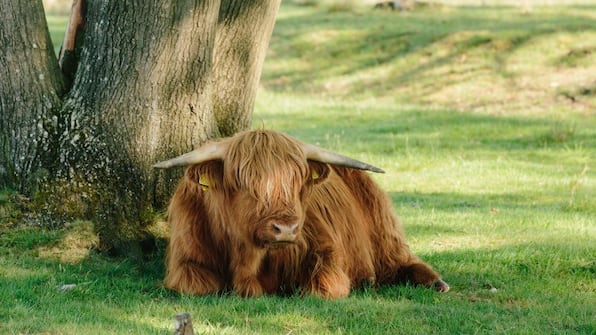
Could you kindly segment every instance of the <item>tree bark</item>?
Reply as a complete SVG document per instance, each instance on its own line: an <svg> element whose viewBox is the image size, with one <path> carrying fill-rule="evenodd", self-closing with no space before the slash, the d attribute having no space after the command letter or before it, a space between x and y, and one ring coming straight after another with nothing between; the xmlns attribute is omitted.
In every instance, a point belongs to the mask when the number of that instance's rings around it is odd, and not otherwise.
<svg viewBox="0 0 596 335"><path fill-rule="evenodd" d="M144 227L150 222L152 209L162 207L180 175L178 170L158 174L152 168L153 163L190 150L204 141L219 135L212 111L211 95L212 89L212 56L219 3L215 1L140 2L128 1L91 1L87 9L86 35L77 74L65 104L67 132L62 135L62 158L68 170L61 172L71 180L78 180L87 185L91 213L96 223L103 247L128 252L127 248L136 244L129 241L144 240Z"/></svg>
<svg viewBox="0 0 596 335"><path fill-rule="evenodd" d="M194 329L192 324L191 315L188 313L179 313L174 316L175 324L175 330L174 335L194 335Z"/></svg>
<svg viewBox="0 0 596 335"><path fill-rule="evenodd" d="M49 34L41 0L37 1L0 0L0 79L0 185L25 193L30 193L37 189L42 181L46 179L49 170L55 168L54 158L57 154L58 148L55 135L57 127L58 114L61 107L61 96L64 92L64 87Z"/></svg>
<svg viewBox="0 0 596 335"><path fill-rule="evenodd" d="M66 29L58 60L63 76L66 88L70 89L75 75L78 63L80 50L84 36L87 1L88 0L73 0L70 17Z"/></svg>
<svg viewBox="0 0 596 335"><path fill-rule="evenodd" d="M119 253L139 253L139 242L147 237L147 227L155 218L154 212L162 210L183 171L179 170L157 171L151 168L154 163L188 151L210 139L249 128L257 85L279 1L191 0L168 1L104 0L85 1L84 9L75 14L64 50L77 50L76 56L68 60L76 71L65 73L70 90L64 95L65 86L52 50L40 1L1 0L2 4L1 42L12 47L0 51L3 78L11 78L0 83L0 177L4 186L20 185L38 170L47 169L52 181L45 184L46 206L68 214L61 217L87 217L94 220L102 248ZM84 37L75 36L82 26L85 30ZM73 9L78 8L82 0L74 0ZM32 188L18 187L22 191L32 193Z"/></svg>
<svg viewBox="0 0 596 335"><path fill-rule="evenodd" d="M241 130L251 128L252 114L262 68L273 29L275 17L280 5L281 0L223 0L220 9L216 42L215 46L214 87L214 110L220 133L225 136L229 136Z"/></svg>

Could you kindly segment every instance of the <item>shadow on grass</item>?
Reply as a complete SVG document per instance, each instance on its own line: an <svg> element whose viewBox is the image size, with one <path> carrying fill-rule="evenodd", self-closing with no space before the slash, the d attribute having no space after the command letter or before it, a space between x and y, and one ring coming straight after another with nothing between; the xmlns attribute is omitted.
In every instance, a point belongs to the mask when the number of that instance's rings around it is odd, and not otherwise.
<svg viewBox="0 0 596 335"><path fill-rule="evenodd" d="M159 299L175 298L173 294L159 287L163 273L163 252L159 251L142 260L134 260L98 254L92 250L75 260L61 261L60 257L72 251L62 247L62 239L67 236L64 230L47 230L38 228L16 227L0 234L0 321L0 333L7 334L37 333L118 334L124 333L153 334L163 333L163 329L151 325L146 318L152 311L143 312L144 304ZM172 315L164 315L169 325Z"/></svg>
<svg viewBox="0 0 596 335"><path fill-rule="evenodd" d="M479 213L480 212L497 214L499 210L512 211L524 211L528 212L545 210L558 211L562 213L578 212L579 213L586 212L586 214L590 212L581 210L586 208L577 208L569 207L567 200L564 196L555 199L556 193L546 199L544 197L550 193L555 193L555 191L545 190L538 194L528 194L524 192L512 193L473 194L451 193L442 192L432 193L421 193L391 192L390 196L395 204L399 206L410 206L413 210L438 211L445 214L471 212Z"/></svg>
<svg viewBox="0 0 596 335"><path fill-rule="evenodd" d="M505 64L509 56L534 41L559 33L595 32L596 28L593 18L585 14L587 10L593 10L594 6L560 8L556 9L538 8L531 13L523 13L519 8L483 6L420 10L404 15L374 11L368 11L360 14L348 13L331 14L315 9L278 19L270 47L274 62L266 64L262 81L267 88L276 91L287 91L305 93L319 93L328 91L336 96L357 96L365 92L374 92L375 96L390 95L398 87L406 87L415 83L422 84L422 89L416 93L426 96L444 87L470 80L492 70L496 78L509 78L511 74ZM380 69L378 73L366 75L340 89L327 90L326 81L376 69ZM465 59L473 53L480 53L485 61L454 69ZM436 73L438 68L448 68L457 72ZM396 63L395 67L384 67L391 63Z"/></svg>
<svg viewBox="0 0 596 335"><path fill-rule="evenodd" d="M584 312L594 293L585 291L594 273L594 264L589 264L590 259L582 252L593 250L586 247L577 248L570 244L555 245L545 244L514 244L495 248L481 248L440 253L432 255L420 255L442 270L445 277L452 285L452 292L445 294L438 294L422 288L391 286L356 290L347 300L325 301L311 297L292 297L286 298L272 297L244 300L232 296L216 297L183 297L183 303L196 318L198 324L203 325L216 334L218 330L233 329L240 333L246 330L268 333L297 331L307 333L349 333L368 334L425 333L445 334L485 332L492 333L514 328L521 333L547 333L571 331L585 332L593 329L589 313ZM559 299L563 293L567 299ZM558 313L551 313L554 307Z"/></svg>
<svg viewBox="0 0 596 335"><path fill-rule="evenodd" d="M7 333L32 333L49 332L66 333L74 327L84 333L95 333L99 328L103 334L129 332L143 334L158 334L170 329L172 315L182 311L191 312L198 333L216 334L265 333L357 333L367 334L432 333L441 334L487 332L492 333L514 328L523 333L584 332L593 330L592 319L586 308L594 298L593 281L596 269L593 257L596 251L587 239L563 240L556 243L518 243L468 249L454 249L420 256L439 270L452 286L452 291L446 294L438 294L423 288L397 286L357 289L347 300L327 301L312 297L266 297L255 299L242 299L232 295L197 297L175 294L160 287L163 271L162 254L156 254L141 263L121 258L110 258L92 253L77 263L66 263L38 257L39 248L55 245L57 237L51 239L26 237L27 243L2 244L0 279L1 299L0 318L6 321L0 329ZM73 290L61 291L57 288L64 284L78 284Z"/></svg>
<svg viewBox="0 0 596 335"><path fill-rule="evenodd" d="M390 105L364 105L337 104L326 106L316 106L316 112L298 114L275 111L258 113L257 117L267 122L269 128L286 131L304 141L329 146L333 149L344 147L354 151L374 152L378 147L378 154L390 155L410 149L421 149L428 148L463 151L470 149L478 150L511 151L533 151L537 149L574 147L579 146L592 147L596 146L592 122L588 119L571 119L562 121L552 118L537 118L517 116L504 116L463 113L450 110L423 110L402 108Z"/></svg>

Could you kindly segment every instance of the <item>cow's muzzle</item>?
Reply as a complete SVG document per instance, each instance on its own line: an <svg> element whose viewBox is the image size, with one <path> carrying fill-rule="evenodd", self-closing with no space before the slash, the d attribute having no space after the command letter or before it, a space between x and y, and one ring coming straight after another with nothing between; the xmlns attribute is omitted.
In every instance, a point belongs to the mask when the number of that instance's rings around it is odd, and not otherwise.
<svg viewBox="0 0 596 335"><path fill-rule="evenodd" d="M301 228L300 229L301 224L295 220L288 220L289 222L282 220L268 220L268 221L260 225L255 232L254 239L256 245L266 248L276 249L280 249L298 242Z"/></svg>
<svg viewBox="0 0 596 335"><path fill-rule="evenodd" d="M273 234L274 238L273 243L280 243L282 244L295 242L298 232L298 228L299 224L297 223L291 225L287 225L273 222L271 227Z"/></svg>

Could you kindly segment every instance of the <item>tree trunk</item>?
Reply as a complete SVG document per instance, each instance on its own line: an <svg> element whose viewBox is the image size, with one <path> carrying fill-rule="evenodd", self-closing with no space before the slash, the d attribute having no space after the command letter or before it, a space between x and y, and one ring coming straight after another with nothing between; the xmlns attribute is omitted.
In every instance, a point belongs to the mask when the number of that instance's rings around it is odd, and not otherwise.
<svg viewBox="0 0 596 335"><path fill-rule="evenodd" d="M60 95L64 94L64 87L49 34L41 0L37 1L0 0L0 63L0 187L7 187L23 193L31 193L37 189L41 180L45 179L49 170L55 168L54 158L57 154L56 132L58 112L61 107Z"/></svg>
<svg viewBox="0 0 596 335"><path fill-rule="evenodd" d="M96 223L103 247L126 251L131 241L144 239L143 228L151 221L153 208L163 206L181 171L169 171L159 175L151 167L155 162L189 150L210 138L219 136L211 105L212 87L212 53L219 5L217 1L208 1L144 2L126 1L93 1L88 4L85 40L77 73L64 107L69 118L65 121L68 131L62 135L63 158L68 171L62 171L69 179L81 181L89 189L90 211Z"/></svg>
<svg viewBox="0 0 596 335"><path fill-rule="evenodd" d="M279 8L281 0L223 0L221 4L215 50L215 61L214 81L215 85L214 110L220 132L225 136L229 136L241 130L250 128L252 119L252 113L261 72L267 49L274 25L274 18Z"/></svg>
<svg viewBox="0 0 596 335"><path fill-rule="evenodd" d="M86 3L83 44L70 91L60 101L60 92L64 86L59 76L51 81L50 93L33 94L45 98L54 97L51 103L30 98L17 107L15 101L26 92L46 92L37 88L41 71L51 71L56 77L57 63L49 43L43 44L48 61L36 64L31 56L18 59L14 51L1 49L2 71L23 82L18 85L8 83L0 93L2 105L0 143L2 163L0 170L2 178L19 182L33 175L31 166L51 167L50 173L53 178L49 202L67 202L62 210L76 216L87 216L94 219L102 248L118 252L138 252L138 242L146 237L146 227L154 218L154 212L163 208L183 171L155 171L152 164L190 150L210 139L249 127L259 77L279 1L224 1L221 5L219 0L142 1L128 0L115 1L95 0ZM30 48L32 35L43 28L47 38L45 20L29 32L30 25L21 21L9 23L4 18L0 38L14 44L21 35L28 38L22 43ZM30 18L30 12L11 8L5 17ZM36 159L46 146L52 149L50 159L40 161ZM28 131L17 136L7 130L14 128L15 122ZM43 136L43 131L49 132L47 145L33 139ZM28 167L16 163L20 157L26 157ZM20 77L10 70L23 65ZM19 115L30 110L33 115L27 119ZM30 2L10 0L11 4ZM2 15L6 12L3 0Z"/></svg>

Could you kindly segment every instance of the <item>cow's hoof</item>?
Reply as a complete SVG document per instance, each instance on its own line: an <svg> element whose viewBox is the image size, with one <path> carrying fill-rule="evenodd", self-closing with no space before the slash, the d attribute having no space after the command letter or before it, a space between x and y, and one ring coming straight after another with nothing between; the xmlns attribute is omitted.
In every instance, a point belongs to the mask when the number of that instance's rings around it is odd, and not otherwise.
<svg viewBox="0 0 596 335"><path fill-rule="evenodd" d="M444 281L440 279L436 281L433 286L436 292L447 292L450 290L450 286Z"/></svg>
<svg viewBox="0 0 596 335"><path fill-rule="evenodd" d="M250 278L234 285L234 289L238 295L245 298L254 297L261 297L264 293L263 289L261 285L256 278Z"/></svg>
<svg viewBox="0 0 596 335"><path fill-rule="evenodd" d="M311 283L310 292L325 299L333 299L344 298L348 296L351 290L350 279L344 271L336 268L326 268L318 273L318 274Z"/></svg>

